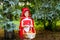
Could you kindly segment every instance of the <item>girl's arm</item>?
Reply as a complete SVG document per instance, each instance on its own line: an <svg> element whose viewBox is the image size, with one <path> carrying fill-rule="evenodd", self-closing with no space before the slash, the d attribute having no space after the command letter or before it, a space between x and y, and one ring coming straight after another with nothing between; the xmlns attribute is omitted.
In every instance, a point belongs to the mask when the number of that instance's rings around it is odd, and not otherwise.
<svg viewBox="0 0 60 40"><path fill-rule="evenodd" d="M34 27L34 22L35 21L31 20L31 25L29 26Z"/></svg>
<svg viewBox="0 0 60 40"><path fill-rule="evenodd" d="M20 22L21 29L22 28L24 27L23 22L23 18Z"/></svg>
<svg viewBox="0 0 60 40"><path fill-rule="evenodd" d="M34 33L36 33L36 31L34 25L34 20L31 21L31 26Z"/></svg>

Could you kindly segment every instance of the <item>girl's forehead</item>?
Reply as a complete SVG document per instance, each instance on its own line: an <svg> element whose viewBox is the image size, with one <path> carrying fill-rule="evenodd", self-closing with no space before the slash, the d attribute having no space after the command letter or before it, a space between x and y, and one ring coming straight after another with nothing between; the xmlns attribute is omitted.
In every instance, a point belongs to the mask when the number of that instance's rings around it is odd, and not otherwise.
<svg viewBox="0 0 60 40"><path fill-rule="evenodd" d="M27 10L25 13L29 13Z"/></svg>
<svg viewBox="0 0 60 40"><path fill-rule="evenodd" d="M26 11L24 12L28 12L30 11Z"/></svg>

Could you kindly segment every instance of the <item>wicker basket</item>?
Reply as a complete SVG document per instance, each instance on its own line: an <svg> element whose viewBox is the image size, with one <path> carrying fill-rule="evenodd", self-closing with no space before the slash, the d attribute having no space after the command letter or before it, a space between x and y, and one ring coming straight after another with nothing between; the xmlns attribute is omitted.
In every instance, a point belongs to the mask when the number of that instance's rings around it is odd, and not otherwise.
<svg viewBox="0 0 60 40"><path fill-rule="evenodd" d="M24 38L27 38L31 39L35 38L36 33L25 33L24 36Z"/></svg>

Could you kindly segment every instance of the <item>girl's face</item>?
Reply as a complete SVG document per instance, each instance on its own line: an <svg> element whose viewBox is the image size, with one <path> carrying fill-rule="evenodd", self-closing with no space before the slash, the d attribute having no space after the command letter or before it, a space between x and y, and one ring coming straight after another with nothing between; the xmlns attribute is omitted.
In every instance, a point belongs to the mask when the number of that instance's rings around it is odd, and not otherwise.
<svg viewBox="0 0 60 40"><path fill-rule="evenodd" d="M25 13L25 17L28 17L29 16L29 12L27 10Z"/></svg>

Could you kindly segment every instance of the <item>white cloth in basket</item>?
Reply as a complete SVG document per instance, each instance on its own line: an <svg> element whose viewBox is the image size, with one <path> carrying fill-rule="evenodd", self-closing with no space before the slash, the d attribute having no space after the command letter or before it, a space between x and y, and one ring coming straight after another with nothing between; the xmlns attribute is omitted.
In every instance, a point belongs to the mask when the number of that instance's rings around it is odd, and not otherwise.
<svg viewBox="0 0 60 40"><path fill-rule="evenodd" d="M27 32L29 32L30 26L29 25L25 25L29 27L26 27L23 29Z"/></svg>
<svg viewBox="0 0 60 40"><path fill-rule="evenodd" d="M36 34L34 33L27 33L27 37L30 39L36 38L35 37Z"/></svg>

